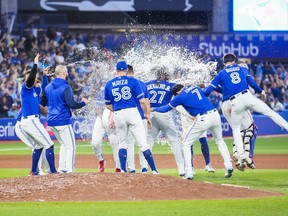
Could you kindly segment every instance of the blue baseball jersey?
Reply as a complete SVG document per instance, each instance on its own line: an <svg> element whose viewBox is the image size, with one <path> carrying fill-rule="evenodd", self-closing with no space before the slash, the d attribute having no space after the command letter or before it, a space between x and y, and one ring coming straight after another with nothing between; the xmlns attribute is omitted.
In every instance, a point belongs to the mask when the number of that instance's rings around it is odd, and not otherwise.
<svg viewBox="0 0 288 216"><path fill-rule="evenodd" d="M184 87L183 91L178 95L173 98L170 103L165 106L159 107L154 108L154 111L161 112L166 112L178 106L178 105L182 105L189 114L193 116L197 116L199 114L205 114L206 112L214 109L213 105L205 94L203 90L197 86L186 86L188 87Z"/></svg>
<svg viewBox="0 0 288 216"><path fill-rule="evenodd" d="M146 82L146 84L149 94L149 98L151 107L158 107L163 106L169 103L171 100L173 96L172 91L173 86L174 88L175 83L164 81L162 80L158 81L158 84L156 84L157 80L152 80L148 82Z"/></svg>
<svg viewBox="0 0 288 216"><path fill-rule="evenodd" d="M148 98L149 100L149 93L146 85L143 81L139 80L138 80L142 88L144 94L144 98ZM142 119L145 119L145 115L140 103L138 99L137 103L137 107Z"/></svg>
<svg viewBox="0 0 288 216"><path fill-rule="evenodd" d="M111 80L106 83L105 88L105 104L108 105L112 105L113 110L115 111L128 108L137 107L137 104L140 99L144 98L144 94L141 85L138 80L132 77L124 76L117 76Z"/></svg>
<svg viewBox="0 0 288 216"><path fill-rule="evenodd" d="M20 109L18 115L16 119L18 120L16 121L21 121L22 113L22 109Z"/></svg>
<svg viewBox="0 0 288 216"><path fill-rule="evenodd" d="M262 90L260 88L255 82L247 69L236 64L232 64L227 66L217 74L217 76L212 80L210 84L205 91L205 95L208 96L213 90L217 89L219 85L222 87L223 101L227 100L232 96L241 92L249 88L248 83L256 92L261 93Z"/></svg>
<svg viewBox="0 0 288 216"><path fill-rule="evenodd" d="M20 92L22 103L22 114L24 118L31 115L40 115L40 109L39 105L40 101L40 97L39 97L42 91L43 90L39 87L31 86L33 87L29 88L26 85L26 83L23 83L21 87L21 94Z"/></svg>

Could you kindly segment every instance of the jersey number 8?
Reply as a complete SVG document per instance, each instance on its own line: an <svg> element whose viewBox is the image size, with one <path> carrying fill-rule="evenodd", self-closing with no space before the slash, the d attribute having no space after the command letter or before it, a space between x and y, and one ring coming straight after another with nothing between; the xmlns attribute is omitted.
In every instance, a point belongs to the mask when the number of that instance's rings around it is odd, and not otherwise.
<svg viewBox="0 0 288 216"><path fill-rule="evenodd" d="M231 81L233 84L237 84L241 82L241 79L238 72L234 72L230 74L231 80Z"/></svg>

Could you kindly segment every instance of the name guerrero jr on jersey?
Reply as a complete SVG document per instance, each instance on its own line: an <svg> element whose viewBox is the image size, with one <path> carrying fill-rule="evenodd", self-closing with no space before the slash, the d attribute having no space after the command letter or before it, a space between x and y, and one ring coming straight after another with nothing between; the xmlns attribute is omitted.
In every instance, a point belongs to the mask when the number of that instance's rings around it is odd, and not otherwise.
<svg viewBox="0 0 288 216"><path fill-rule="evenodd" d="M159 85L154 84L151 84L147 85L147 87L148 91L155 88L159 88L164 90L169 91L171 90L171 86L167 86L166 84L157 84Z"/></svg>

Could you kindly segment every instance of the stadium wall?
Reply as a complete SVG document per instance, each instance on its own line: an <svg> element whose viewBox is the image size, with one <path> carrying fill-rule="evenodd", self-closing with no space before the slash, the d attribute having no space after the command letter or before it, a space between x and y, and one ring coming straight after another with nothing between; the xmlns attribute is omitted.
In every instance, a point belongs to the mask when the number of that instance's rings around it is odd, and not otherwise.
<svg viewBox="0 0 288 216"><path fill-rule="evenodd" d="M259 128L258 135L262 136L277 135L287 135L288 137L288 132L283 130L277 125L269 118L265 116L261 115L254 115L254 119L256 123ZM16 119L7 118L3 118L1 119L0 120L0 141L9 140L19 140L15 133L14 128L14 127L16 123ZM79 129L82 119L80 118L74 118L76 119L72 119L72 124L76 139L87 138L89 139L91 137L83 137ZM227 137L232 136L232 132L230 127L229 125L223 116L221 118L222 122L223 136ZM44 118L40 120L45 126L52 139L56 139L55 138L52 131L50 130L48 126L45 118ZM288 120L288 110L286 110L279 113L284 119ZM92 132L92 127L91 130Z"/></svg>

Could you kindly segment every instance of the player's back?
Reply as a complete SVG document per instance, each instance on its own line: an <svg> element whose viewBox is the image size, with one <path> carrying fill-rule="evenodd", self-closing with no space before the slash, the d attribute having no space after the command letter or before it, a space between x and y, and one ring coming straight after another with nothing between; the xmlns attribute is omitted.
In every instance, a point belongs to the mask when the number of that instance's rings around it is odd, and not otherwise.
<svg viewBox="0 0 288 216"><path fill-rule="evenodd" d="M248 84L246 78L249 75L247 69L243 68L236 64L231 64L226 67L221 71L219 73L214 79L212 82L216 87L218 83L222 86L223 100L227 100L232 96L241 92L248 88Z"/></svg>
<svg viewBox="0 0 288 216"><path fill-rule="evenodd" d="M178 96L180 101L181 99L183 107L193 116L195 116L199 114L202 114L215 108L208 98L204 93L202 89L196 86L188 86L183 89L183 90Z"/></svg>
<svg viewBox="0 0 288 216"><path fill-rule="evenodd" d="M108 81L105 87L105 100L106 104L112 104L113 108L114 112L115 111L128 108L135 107L137 106L137 100L143 98L144 94L140 85L140 84L137 79L131 77L125 76L118 76L112 79L113 80Z"/></svg>
<svg viewBox="0 0 288 216"><path fill-rule="evenodd" d="M146 84L149 94L149 96L151 107L158 107L163 106L169 103L170 102L173 95L172 93L172 89L175 84L175 83L170 82L162 80L152 80L148 82L146 82Z"/></svg>

